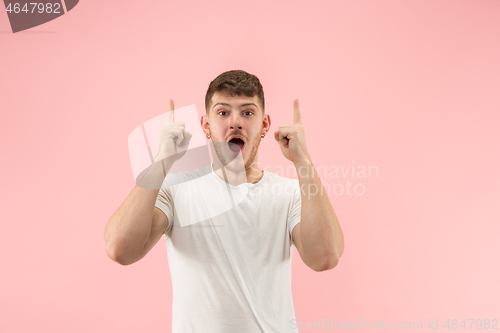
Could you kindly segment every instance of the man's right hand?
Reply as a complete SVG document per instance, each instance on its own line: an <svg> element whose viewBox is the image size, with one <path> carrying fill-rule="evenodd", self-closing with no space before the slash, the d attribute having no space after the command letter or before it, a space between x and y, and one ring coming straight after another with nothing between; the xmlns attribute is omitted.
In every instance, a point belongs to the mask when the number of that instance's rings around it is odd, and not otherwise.
<svg viewBox="0 0 500 333"><path fill-rule="evenodd" d="M159 149L157 157L155 158L155 162L167 158L173 163L183 157L187 150L192 134L189 132L185 131L185 122L174 122L174 103L172 99L170 99L169 107L169 111L167 114L167 122L163 125L161 129Z"/></svg>

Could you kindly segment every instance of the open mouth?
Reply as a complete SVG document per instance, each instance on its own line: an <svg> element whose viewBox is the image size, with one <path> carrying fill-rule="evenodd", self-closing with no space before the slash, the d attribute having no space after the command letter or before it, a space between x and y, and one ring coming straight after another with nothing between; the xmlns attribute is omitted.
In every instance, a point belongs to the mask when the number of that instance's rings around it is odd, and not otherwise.
<svg viewBox="0 0 500 333"><path fill-rule="evenodd" d="M243 148L245 144L245 142L240 138L232 138L228 143L230 149L234 152L240 152Z"/></svg>

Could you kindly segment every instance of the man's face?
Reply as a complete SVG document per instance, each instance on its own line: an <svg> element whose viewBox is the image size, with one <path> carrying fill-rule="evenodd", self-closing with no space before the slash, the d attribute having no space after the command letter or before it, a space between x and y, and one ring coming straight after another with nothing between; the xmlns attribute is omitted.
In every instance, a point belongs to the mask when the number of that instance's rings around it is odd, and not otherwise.
<svg viewBox="0 0 500 333"><path fill-rule="evenodd" d="M209 132L218 157L222 164L235 171L242 171L243 166L247 170L251 167L256 158L262 134L268 131L270 126L270 119L269 115L264 115L257 96L250 97L244 96L232 96L216 93L212 97L208 116L203 116L201 120L201 124L204 131ZM236 164L242 160L236 158L241 150L244 165L237 166L232 164Z"/></svg>

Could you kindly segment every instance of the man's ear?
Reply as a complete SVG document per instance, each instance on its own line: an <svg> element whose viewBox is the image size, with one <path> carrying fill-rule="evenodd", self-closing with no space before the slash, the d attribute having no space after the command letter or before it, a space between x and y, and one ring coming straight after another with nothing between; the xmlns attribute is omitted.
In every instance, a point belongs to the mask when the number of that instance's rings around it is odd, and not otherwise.
<svg viewBox="0 0 500 333"><path fill-rule="evenodd" d="M209 128L208 117L207 115L203 115L200 119L200 124L203 131L205 133L207 132Z"/></svg>
<svg viewBox="0 0 500 333"><path fill-rule="evenodd" d="M263 126L263 130L266 132L270 129L271 123L271 119L269 115L268 114L264 114Z"/></svg>

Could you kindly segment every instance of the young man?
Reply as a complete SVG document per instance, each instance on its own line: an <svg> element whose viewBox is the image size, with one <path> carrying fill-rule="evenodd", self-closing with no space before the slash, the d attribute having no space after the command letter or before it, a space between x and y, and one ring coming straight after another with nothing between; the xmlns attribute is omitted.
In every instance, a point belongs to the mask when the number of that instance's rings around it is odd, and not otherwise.
<svg viewBox="0 0 500 333"><path fill-rule="evenodd" d="M153 183L158 187L137 186L109 221L106 231L106 250L111 259L123 265L134 263L144 257L164 234L173 288L172 328L174 333L189 332L249 332L299 332L292 323L295 317L291 291L291 262L294 245L307 266L318 272L330 269L336 266L343 251L343 235L332 207L315 172L307 151L298 102L294 101L293 125L281 125L274 135L284 156L295 164L299 180L289 179L258 168L258 146L271 127L271 118L265 111L263 89L257 77L241 70L233 70L221 74L209 84L205 102L206 114L200 118L201 127L214 146L214 163L193 171L166 175L174 163L186 153L191 135L181 122L174 122L174 113L169 111L167 123L162 128L159 153L144 180ZM175 109L171 99L170 110Z"/></svg>

